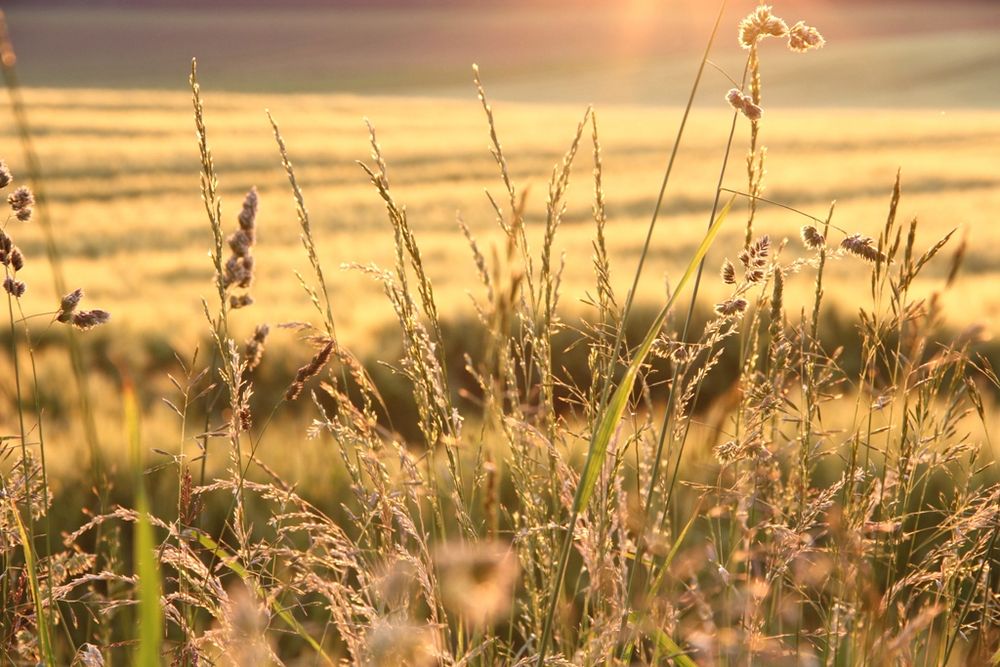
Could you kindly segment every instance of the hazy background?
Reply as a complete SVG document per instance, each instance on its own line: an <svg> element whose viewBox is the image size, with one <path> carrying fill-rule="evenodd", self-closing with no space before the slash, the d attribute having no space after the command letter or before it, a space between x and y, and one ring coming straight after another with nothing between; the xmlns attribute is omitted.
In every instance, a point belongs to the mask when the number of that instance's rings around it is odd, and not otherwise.
<svg viewBox="0 0 1000 667"><path fill-rule="evenodd" d="M6 3L25 83L36 86L184 90L187 59L198 55L214 89L261 93L274 91L468 97L468 65L476 61L490 74L493 96L524 101L665 104L683 103L697 57L705 43L719 5L711 0L648 0L477 2L469 0L345 1L105 2L51 2L35 0ZM833 48L806 58L782 53L767 67L769 98L776 103L812 106L868 106L995 107L1000 101L1000 3L992 1L860 1L797 0L776 4L777 13L819 25ZM732 0L713 56L732 72L742 64L732 25L756 3ZM718 98L707 85L704 100Z"/></svg>

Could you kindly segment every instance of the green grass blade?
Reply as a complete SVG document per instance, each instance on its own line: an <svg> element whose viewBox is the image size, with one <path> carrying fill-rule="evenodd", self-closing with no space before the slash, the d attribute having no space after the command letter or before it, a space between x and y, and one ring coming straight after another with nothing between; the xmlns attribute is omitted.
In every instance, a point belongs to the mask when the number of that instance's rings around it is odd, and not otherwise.
<svg viewBox="0 0 1000 667"><path fill-rule="evenodd" d="M692 515L678 536L665 558L658 575L650 588L650 597L657 595L669 567L679 550L691 528L699 515L700 502ZM680 652L676 644L671 638L660 631L656 631L659 648L674 656L675 661L680 665L695 664L685 656L673 655ZM630 659L634 650L634 640L630 639L624 652L627 663ZM640 619L633 613L630 617L633 625L637 625Z"/></svg>
<svg viewBox="0 0 1000 667"><path fill-rule="evenodd" d="M55 665L53 652L48 627L48 619L42 601L36 573L36 564L30 538L12 496L8 498L21 542L30 589L35 609L39 644L44 664L48 666Z"/></svg>
<svg viewBox="0 0 1000 667"><path fill-rule="evenodd" d="M160 663L160 655L163 632L163 616L160 603L161 591L161 580L155 552L154 536L149 514L149 506L142 473L141 440L138 409L133 388L127 383L123 390L125 421L136 473L136 508L138 515L134 544L134 560L136 572L139 578L139 636L138 651L134 664L143 667L157 667Z"/></svg>
<svg viewBox="0 0 1000 667"><path fill-rule="evenodd" d="M658 628L655 632L656 641L661 651L662 651L673 660L675 664L681 667L698 667L696 663L690 658L670 636Z"/></svg>
<svg viewBox="0 0 1000 667"><path fill-rule="evenodd" d="M679 294L694 275L715 239L735 200L735 194L718 214L692 258L669 300L660 311L635 355L621 382L604 409L597 427L592 435L583 471L577 489L566 533L556 567L556 574L549 601L549 611L540 640L536 664L541 667L545 664L545 657L551 637L552 623L571 551L573 529L581 511L585 509L593 493L612 438L623 415L640 369L649 353L662 325Z"/></svg>
<svg viewBox="0 0 1000 667"><path fill-rule="evenodd" d="M623 378L611 398L594 434L574 504L575 514L585 509L593 493L611 441L621 420L633 390L638 373L645 361L666 319L678 296L697 271L699 265L707 253L733 205L736 197L732 197L719 213L690 261L688 266L667 302L660 311L635 354Z"/></svg>
<svg viewBox="0 0 1000 667"><path fill-rule="evenodd" d="M660 573L651 589L657 592L668 569L679 550L692 526L698 517L700 506L700 502L678 536L664 560L661 566Z"/></svg>

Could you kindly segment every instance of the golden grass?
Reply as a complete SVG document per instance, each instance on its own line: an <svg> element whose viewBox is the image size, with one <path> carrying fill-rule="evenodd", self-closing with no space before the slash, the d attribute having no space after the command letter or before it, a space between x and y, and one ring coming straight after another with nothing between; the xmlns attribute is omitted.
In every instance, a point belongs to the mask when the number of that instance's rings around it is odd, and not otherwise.
<svg viewBox="0 0 1000 667"><path fill-rule="evenodd" d="M14 519L0 512L4 559L4 653L49 665L74 652L97 665L128 650L137 624L140 663L159 663L161 646L179 664L228 659L242 665L301 658L372 665L721 664L808 662L846 665L997 657L992 583L1000 517L992 400L1000 378L974 363L976 335L951 336L941 325L937 290L952 293L951 325L984 320L996 329L989 302L969 307L990 280L992 237L977 222L998 203L988 152L998 141L991 112L801 110L765 112L771 136L722 105L696 113L681 154L652 246L641 242L659 176L676 109L620 106L601 111L603 157L595 117L572 106L502 104L496 119L480 86L493 146L484 146L481 113L468 103L413 99L285 96L273 108L280 167L256 96L210 94L204 111L193 64L191 80L200 163L195 159L185 106L172 94L30 91L54 222L72 282L88 289L87 301L116 312L114 331L94 339L91 389L110 474L80 466L65 376L38 318L10 339L18 425L2 455L19 454L2 486ZM252 225L253 189L239 226L257 233L255 307L230 313L224 239L250 186L260 189L261 214ZM325 326L298 325L273 344L301 338L250 374L238 351L254 324L316 318L293 278L298 269ZM596 270L598 313L574 332L586 362L564 356L564 314L583 309ZM970 234L969 277L955 290L957 263L936 254L963 222ZM198 361L171 363L158 335L186 351L210 329L213 339ZM747 45L751 118L761 100L757 35ZM33 302L45 304L43 263L4 268L31 283ZM126 463L114 428L123 418L133 454L133 480L111 495ZM802 249L798 208L813 214L826 239ZM638 301L660 315L643 323L624 282L637 256ZM468 291L487 293L459 329L447 327ZM690 308L678 337L673 304L694 274ZM458 214L478 238L479 277L455 223ZM481 190L495 187L498 164L507 190L494 218ZM396 385L360 362L357 353L395 364ZM761 6L752 23L778 37L788 29ZM368 334L394 319L400 334L387 344ZM28 258L42 255L31 231L16 235ZM887 184L900 165L905 172L903 208L898 175L886 216ZM722 282L711 276L725 255L739 259ZM781 201L749 205L728 186ZM709 193L720 151L730 166ZM15 576L31 581L31 598L9 586ZM711 246L709 277L700 293L701 260ZM715 315L702 327L693 314L715 302ZM249 267L249 238L231 248ZM593 182L587 154L587 123L593 128ZM360 130L362 106L380 129ZM131 534L134 564L120 559ZM193 193L199 165L204 206ZM773 149L765 182L763 143Z"/></svg>

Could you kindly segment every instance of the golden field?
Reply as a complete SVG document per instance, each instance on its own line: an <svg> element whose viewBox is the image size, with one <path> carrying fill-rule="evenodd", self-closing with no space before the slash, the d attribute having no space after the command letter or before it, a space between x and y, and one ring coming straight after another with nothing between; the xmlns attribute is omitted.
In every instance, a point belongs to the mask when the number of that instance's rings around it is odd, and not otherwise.
<svg viewBox="0 0 1000 667"><path fill-rule="evenodd" d="M389 164L389 176L398 200L405 205L446 310L469 309L467 293L477 296L475 267L456 220L461 215L485 248L496 238L497 226L484 189L499 193L499 174L488 149L486 123L471 86L468 100L300 95L255 96L212 92L210 75L203 75L209 136L220 175L226 221L233 229L244 191L256 185L261 197L257 279L252 292L259 305L235 314L237 326L249 332L265 311L269 322L308 319L311 309L293 273L306 267L290 192L264 111L268 107L280 125L301 181L331 284L341 337L366 353L366 335L392 315L376 284L355 270L336 270L347 263L391 264L391 232L380 200L356 161L369 158L364 117L372 121ZM85 285L91 302L113 311L116 325L137 333L171 332L170 341L182 349L208 330L199 318L200 300L210 292L209 231L200 199L189 95L160 92L65 90L29 90L26 95L50 203L46 211L57 230L70 283ZM761 136L768 151L766 196L821 218L836 199L835 226L875 236L883 223L896 170L902 169L903 218L919 217L922 233L937 237L956 227L969 236L961 303L948 304L955 325L983 322L994 331L1000 324L1000 250L990 212L1000 209L1000 184L994 167L1000 150L1000 113L987 110L767 109ZM609 235L617 288L626 289L680 116L680 109L614 106L597 110L605 171ZM657 230L639 298L654 304L703 233L730 123L720 89L718 106L694 110ZM540 225L550 171L568 147L584 105L501 103L495 104L498 125L517 185L528 189L528 225ZM568 198L570 206L555 243L565 258L563 306L577 310L593 280L591 261L593 181L589 137L577 160ZM798 230L808 219L764 203L757 230L790 241L788 253L799 253ZM737 216L723 232L708 262L712 270L737 250L744 231ZM867 290L865 281L854 282L847 264L832 268L843 290L829 296L853 311L854 289ZM24 273L36 299L49 283L47 266L36 258ZM725 178L726 187L745 191L743 156L737 148ZM20 235L31 257L41 256L39 237L26 230ZM793 295L811 292L810 279L792 282ZM745 123L738 125L737 146L744 143ZM20 166L15 153L9 160L16 174Z"/></svg>
<svg viewBox="0 0 1000 667"><path fill-rule="evenodd" d="M262 195L255 308L236 314L238 331L249 332L257 321L304 319L311 312L292 272L305 266L293 203L264 111L269 108L282 128L301 181L332 286L341 338L371 354L369 333L391 315L378 287L343 263L391 262L391 231L379 198L355 161L368 159L366 116L378 130L397 200L405 204L443 303L451 310L470 310L466 291L475 291L475 266L455 220L461 215L485 248L496 238L497 225L483 190L500 193L498 170L489 153L486 122L471 80L471 63L479 63L517 186L528 189L528 222L536 231L544 215L547 183L589 101L596 109L602 139L614 285L626 289L697 65L715 16L715 4L683 0L666 5L636 2L429 8L388 3L363 9L316 3L296 7L202 8L196 13L167 4L148 9L13 6L7 14L46 190L71 283L85 285L92 299L114 312L117 330L164 335L182 351L207 332L198 315L210 285L210 233L200 200L197 152L186 73L192 55L199 58L209 134L224 196L223 214L233 227L244 192L255 185ZM919 216L925 239L960 227L970 240L960 307L952 309L956 327L980 320L992 330L1000 328L1000 263L990 212L1000 208L1000 111L997 28L1000 14L989 2L922 3L918 12L892 3L839 4L812 0L787 7L788 16L807 15L825 34L829 46L804 56L767 43L762 49L764 79L762 143L768 147L766 196L820 217L837 200L836 226L875 236L883 221L896 169L903 171L903 218ZM745 53L725 28L715 41L665 201L640 297L654 305L705 229L729 128L730 111L723 97L740 73ZM592 279L592 164L588 137L573 170L566 220L555 242L566 258L563 308L577 310ZM757 228L798 251L799 216L765 205ZM748 124L740 120L725 186L746 189L744 157ZM23 175L21 152L8 108L0 109L4 159ZM712 271L738 248L742 222L732 219L708 261ZM35 260L25 274L35 295L49 285L42 262ZM734 25L755 2L730 1L721 25ZM847 287L830 296L853 313L857 300ZM836 266L838 285L853 278L850 267ZM794 295L812 289L802 279L789 285Z"/></svg>
<svg viewBox="0 0 1000 667"><path fill-rule="evenodd" d="M209 73L202 73L208 130L220 179L225 222L232 231L245 190L256 185L261 199L254 305L231 315L236 339L248 338L255 325L318 319L294 273L309 273L291 194L265 113L268 108L281 127L302 186L332 293L339 338L363 358L394 354L395 345L382 336L394 315L378 284L348 263L392 265L392 233L381 201L356 161L369 159L366 116L375 126L397 200L406 206L445 317L474 316L471 298L483 298L472 256L456 220L466 221L484 250L501 239L485 190L502 196L498 170L488 150L488 129L472 83L467 100L318 95L253 95L212 92ZM114 313L107 356L112 365L143 374L153 441L165 445L173 440L174 415L152 404L174 392L153 356L164 343L186 358L209 334L200 299L212 297L211 234L200 198L197 154L189 94L157 91L29 90L26 95L49 203L45 210L57 231L69 284L85 286L88 301ZM901 218L918 217L926 244L957 227L969 240L964 270L956 287L943 295L949 325L956 330L979 322L995 333L1000 327L1000 243L988 212L1000 210L1000 187L994 159L1000 152L1000 113L982 110L800 109L767 108L761 136L768 149L766 196L821 218L836 199L835 226L876 237L883 225L896 169L902 172ZM613 285L621 296L626 293L681 113L681 109L614 105L596 109L602 150ZM719 104L692 112L640 287L639 302L657 307L704 233L731 116L718 89ZM528 223L539 239L550 172L568 146L586 105L498 102L494 104L499 131L517 186L528 189ZM588 294L593 294L592 150L588 133L578 154L568 194L569 207L554 243L565 260L561 305L565 314L591 314ZM869 291L869 277L850 260L831 263L827 303L849 316ZM23 273L34 303L56 303L38 229L27 227L18 235L31 260ZM709 254L702 301L723 299L725 286L715 276L724 257L735 257L744 235L742 216L734 215ZM798 233L807 218L763 203L755 228L787 243L788 260L804 255ZM791 313L811 303L814 276L808 272L788 280L786 302ZM294 364L306 354L292 331L274 329L268 346ZM120 405L101 403L103 442L118 450ZM43 356L42 373L57 382L70 381L62 350ZM725 178L727 188L746 190L743 149L736 149ZM323 451L286 460L294 476L307 477ZM948 266L941 261L915 287L925 293L941 286ZM79 425L54 423L52 441L80 442ZM90 379L98 393L114 390L116 372ZM277 368L269 381L282 387L293 368ZM736 147L746 144L746 123L737 124ZM55 458L69 473L75 465L73 456ZM71 397L61 397L66 409L74 409Z"/></svg>

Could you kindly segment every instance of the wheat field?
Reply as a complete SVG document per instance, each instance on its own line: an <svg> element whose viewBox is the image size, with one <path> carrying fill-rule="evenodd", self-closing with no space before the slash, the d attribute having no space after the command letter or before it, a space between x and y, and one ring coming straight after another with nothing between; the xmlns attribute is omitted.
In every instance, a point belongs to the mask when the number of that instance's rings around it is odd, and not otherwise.
<svg viewBox="0 0 1000 667"><path fill-rule="evenodd" d="M357 162L368 158L366 117L374 124L392 170L391 179L418 235L446 320L467 315L479 291L475 263L457 222L463 220L485 249L503 243L485 190L496 193L498 182L470 73L469 100L298 95L270 96L207 92L206 106L227 222L234 224L244 192L255 185L261 197L254 308L232 313L234 336L245 341L256 325L309 320L314 312L295 275L307 271L294 209L264 110L268 108L281 125L305 193L336 310L340 338L364 359L395 352L382 334L394 317L378 283L347 264L392 264L393 252L383 206ZM209 334L200 303L211 288L210 242L193 167L197 162L187 94L152 91L28 90L27 95L49 202L45 212L56 226L69 285L85 285L89 299L114 313L116 326L107 333L111 364L129 366L149 379L151 396L171 391L161 370L173 370L173 351L185 355ZM939 237L956 228L969 240L961 289L942 296L950 327L957 331L977 323L1000 331L1000 245L984 211L1000 209L1000 183L991 168L1000 146L1000 113L987 110L773 109L762 136L769 150L767 197L821 217L834 199L840 219L873 236L884 220L887 196L898 168L907 193L899 215L919 218L923 232ZM681 109L621 105L595 109L602 133L610 251L615 266L628 267L638 254ZM655 310L701 237L713 202L707 184L716 180L728 129L722 96L715 108L695 109L636 298ZM540 239L547 182L586 106L499 102L495 108L515 181L527 191L526 218L531 238ZM592 178L586 165L574 172L567 196L568 209L555 246L564 259L562 310L567 318L592 315ZM868 277L841 263L829 267L841 287L826 297L836 313L852 316L858 292L868 291ZM801 216L763 203L758 228L796 248ZM44 262L33 262L23 272L35 298L57 302ZM790 308L807 307L814 287L806 276L788 281L786 300ZM744 230L733 224L708 257L713 272L741 238ZM293 461L266 450L261 454L307 478L315 469L312 454ZM69 445L80 439L79 423L56 423L52 441ZM274 354L295 348L296 333L275 329L270 342ZM44 367L53 381L68 381L65 361L57 352ZM38 227L25 230L21 243L33 256L44 254ZM745 167L734 159L724 183L745 190ZM940 267L922 275L914 289L934 288L948 269ZM125 447L121 430L110 427L103 439L111 452ZM112 425L122 418L118 404L102 405L102 419ZM630 271L621 269L610 277L621 294L629 287ZM154 407L146 418L169 426L170 412ZM725 287L709 281L705 298L721 299ZM68 474L78 470L70 456L54 463Z"/></svg>
<svg viewBox="0 0 1000 667"><path fill-rule="evenodd" d="M476 269L457 224L459 215L487 248L497 237L494 216L484 192L498 184L470 79L467 101L308 95L256 96L208 92L206 102L224 198L224 214L233 222L244 191L256 185L261 201L256 297L272 322L302 320L309 312L293 272L304 269L294 211L264 111L267 107L281 124L303 185L325 263L334 268L329 278L347 342L362 346L392 315L370 278L337 268L346 263L388 263L392 255L382 205L356 162L368 158L364 117L370 118L393 168L392 179L420 237L446 311L466 308ZM182 349L205 331L194 317L211 278L202 208L191 170L196 161L187 95L156 92L30 90L27 97L54 221L71 282L88 284L88 292L136 334L172 331L170 342ZM928 234L942 236L955 227L969 238L966 298L949 313L958 326L984 321L993 331L1000 327L1000 246L987 212L1000 208L1000 183L993 168L1000 146L1000 113L990 111L775 108L761 139L770 151L768 197L821 217L832 200L857 231L874 234L885 215L885 197L899 168L908 196L900 215L918 218ZM680 115L680 109L612 106L596 109L604 144L610 253L621 262L636 256L654 203L653 197ZM680 155L678 175L667 194L665 216L654 240L648 279L641 284L641 299L652 304L663 298L667 276L675 273L700 239L711 205L711 191L704 186L716 176L728 131L722 94L714 108L697 109ZM495 106L515 180L527 190L528 225L536 234L544 211L545 185L586 106L500 103ZM574 174L558 252L565 253L565 305L578 310L591 282L592 186L588 169ZM763 204L761 226L776 239L796 239L800 219L795 214ZM851 291L867 287L845 268L841 307L853 311ZM725 183L739 190L745 179L740 162L733 161ZM46 267L39 263L26 272L33 286L46 287ZM234 315L247 336L256 322L249 312ZM805 281L788 286L796 299L812 291ZM725 241L735 241L742 232L736 228L723 231ZM41 250L39 237L29 235L32 250ZM624 288L629 277L623 273L612 277Z"/></svg>

